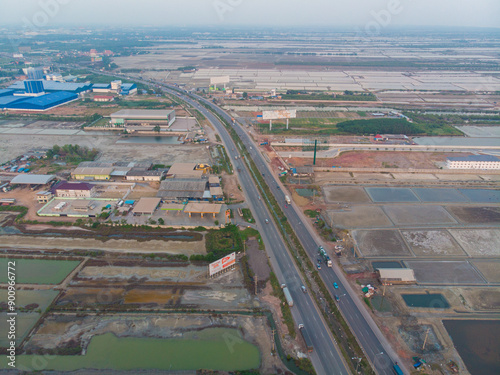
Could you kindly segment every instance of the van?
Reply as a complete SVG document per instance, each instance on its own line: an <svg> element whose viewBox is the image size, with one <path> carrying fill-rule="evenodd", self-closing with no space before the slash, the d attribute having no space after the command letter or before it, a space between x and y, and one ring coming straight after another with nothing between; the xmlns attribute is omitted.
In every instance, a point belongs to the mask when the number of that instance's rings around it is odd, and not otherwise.
<svg viewBox="0 0 500 375"><path fill-rule="evenodd" d="M307 291L305 286L303 285L302 284L301 288L304 294L305 293L307 292Z"/></svg>

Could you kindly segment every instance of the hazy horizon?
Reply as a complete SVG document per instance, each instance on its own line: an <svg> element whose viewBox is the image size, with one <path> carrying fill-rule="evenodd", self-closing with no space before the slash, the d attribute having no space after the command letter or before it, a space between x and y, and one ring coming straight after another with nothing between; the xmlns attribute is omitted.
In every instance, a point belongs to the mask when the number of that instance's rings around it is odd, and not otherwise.
<svg viewBox="0 0 500 375"><path fill-rule="evenodd" d="M500 0L421 0L417 2L405 0L359 0L355 2L323 0L310 1L298 0L156 0L137 1L133 0L63 0L2 0L2 12L0 16L0 24L5 27L47 27L70 26L107 26L202 27L256 27L345 28L358 28L371 30L375 28L422 27L454 27L500 28Z"/></svg>

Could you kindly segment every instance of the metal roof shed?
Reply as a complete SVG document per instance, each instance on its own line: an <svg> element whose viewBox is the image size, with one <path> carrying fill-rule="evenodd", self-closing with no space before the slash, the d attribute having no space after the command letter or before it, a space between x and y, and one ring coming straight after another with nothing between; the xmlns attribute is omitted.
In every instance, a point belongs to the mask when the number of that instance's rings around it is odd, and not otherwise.
<svg viewBox="0 0 500 375"><path fill-rule="evenodd" d="M149 198L141 198L133 209L132 212L136 215L148 214L150 215L154 213L154 212L160 204L161 202L161 198L153 198L147 197Z"/></svg>
<svg viewBox="0 0 500 375"><path fill-rule="evenodd" d="M47 184L54 179L55 179L55 175L44 175L24 174L20 174L13 178L10 183L13 184L37 185L43 185Z"/></svg>

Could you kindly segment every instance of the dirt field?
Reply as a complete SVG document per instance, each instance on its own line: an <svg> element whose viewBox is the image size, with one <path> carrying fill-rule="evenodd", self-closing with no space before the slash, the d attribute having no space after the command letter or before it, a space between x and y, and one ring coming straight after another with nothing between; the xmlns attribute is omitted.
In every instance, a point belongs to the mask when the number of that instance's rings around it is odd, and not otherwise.
<svg viewBox="0 0 500 375"><path fill-rule="evenodd" d="M30 150L36 145L37 148L51 148L55 145L75 144L92 148L97 148L100 152L98 159L100 161L134 161L138 162L143 161L154 162L160 164L170 165L176 162L184 162L188 161L193 162L206 163L210 161L209 151L202 145L187 144L183 145L156 144L151 147L147 147L143 144L132 144L134 143L120 144L115 142L121 138L117 135L111 135L106 133L101 135L92 135L50 136L32 135L28 137L22 137L14 135L3 134L0 138L0 164L11 160L13 156L17 156Z"/></svg>
<svg viewBox="0 0 500 375"><path fill-rule="evenodd" d="M453 214L457 219L463 223L472 224L500 224L500 207L479 207L457 206L446 207L446 209Z"/></svg>
<svg viewBox="0 0 500 375"><path fill-rule="evenodd" d="M341 153L337 158L327 160L329 164L344 167L369 168L402 168L425 169L437 169L436 163L441 162L445 162L448 156L462 156L455 153L442 153L420 152L402 152L392 151L388 152L378 151L349 151ZM381 144L381 148L385 147ZM386 148L390 148L389 144Z"/></svg>
<svg viewBox="0 0 500 375"><path fill-rule="evenodd" d="M443 207L439 206L423 205L388 205L384 207L384 211L396 226L422 225L433 224L456 224L456 222Z"/></svg>
<svg viewBox="0 0 500 375"><path fill-rule="evenodd" d="M323 186L323 192L324 196L327 203L343 202L360 203L371 203L371 200L363 188L359 187L355 187L331 186Z"/></svg>
<svg viewBox="0 0 500 375"><path fill-rule="evenodd" d="M500 229L450 229L449 231L466 252L471 256L479 256L500 257Z"/></svg>
<svg viewBox="0 0 500 375"><path fill-rule="evenodd" d="M490 260L486 262L482 261L477 261L471 262L481 273L489 283L500 283L500 261L496 260ZM499 302L500 305L500 299Z"/></svg>
<svg viewBox="0 0 500 375"><path fill-rule="evenodd" d="M460 291L465 297L468 302L472 308L479 310L491 310L500 311L500 288L490 288L462 288Z"/></svg>
<svg viewBox="0 0 500 375"><path fill-rule="evenodd" d="M328 211L328 214L334 226L344 228L360 228L383 227L393 227L392 223L383 211L381 207L360 205L358 206L353 206L349 211Z"/></svg>
<svg viewBox="0 0 500 375"><path fill-rule="evenodd" d="M467 284L484 284L483 280L480 276L468 262L462 261L443 261L439 262L429 261L405 261L409 268L413 269L418 283L427 284L427 283L434 284L452 285Z"/></svg>
<svg viewBox="0 0 500 375"><path fill-rule="evenodd" d="M352 232L361 253L366 257L377 256L390 256L394 257L403 256L411 256L410 252L407 248L402 238L396 230L356 230Z"/></svg>
<svg viewBox="0 0 500 375"><path fill-rule="evenodd" d="M462 250L458 244L448 232L444 230L416 231L418 230L413 230L409 231L401 231L402 235L413 251L418 256L441 256L445 257L450 256L466 256L467 254Z"/></svg>
<svg viewBox="0 0 500 375"><path fill-rule="evenodd" d="M222 175L223 191L229 196L227 197L231 198L235 200L233 201L240 202L245 200L245 198L242 191L238 188L239 182L237 176L233 174L234 175L229 175L225 173Z"/></svg>

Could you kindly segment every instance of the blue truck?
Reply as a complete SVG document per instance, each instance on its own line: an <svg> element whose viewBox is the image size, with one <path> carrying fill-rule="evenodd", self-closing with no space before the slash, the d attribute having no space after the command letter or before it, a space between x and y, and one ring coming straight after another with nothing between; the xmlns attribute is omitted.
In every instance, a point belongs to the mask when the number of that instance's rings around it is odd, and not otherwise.
<svg viewBox="0 0 500 375"><path fill-rule="evenodd" d="M396 361L396 363L393 367L394 373L397 375L404 375L403 371L401 369L397 363Z"/></svg>

